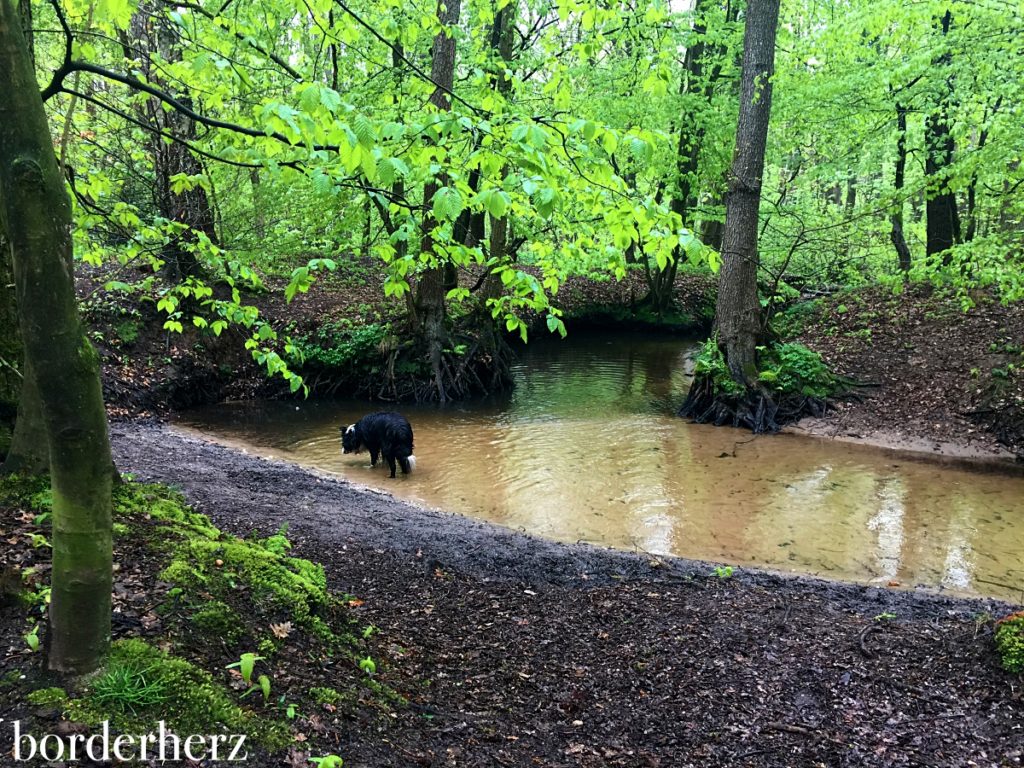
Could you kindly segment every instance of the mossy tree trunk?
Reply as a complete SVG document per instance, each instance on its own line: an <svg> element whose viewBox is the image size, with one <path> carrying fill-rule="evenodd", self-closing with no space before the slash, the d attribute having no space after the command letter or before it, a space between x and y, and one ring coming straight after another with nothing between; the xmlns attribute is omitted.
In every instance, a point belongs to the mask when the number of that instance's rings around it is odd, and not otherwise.
<svg viewBox="0 0 1024 768"><path fill-rule="evenodd" d="M18 315L11 244L0 222L0 453L4 458L0 473L43 474L48 470L48 446L37 389L25 361ZM30 60L34 63L31 2L20 0L18 10ZM0 208L4 204L0 196Z"/></svg>
<svg viewBox="0 0 1024 768"><path fill-rule="evenodd" d="M736 143L729 181L716 316L720 345L733 379L746 388L753 388L758 376L756 350L762 332L760 304L757 291L758 249L758 220L767 136L772 99L772 77L774 69L774 47L780 0L755 0L747 5L739 114Z"/></svg>
<svg viewBox="0 0 1024 768"><path fill-rule="evenodd" d="M1 470L5 473L28 475L36 475L45 474L49 468L49 444L38 387L30 361L24 360L22 367L23 378L20 382L20 395L17 407L17 413L10 445Z"/></svg>
<svg viewBox="0 0 1024 768"><path fill-rule="evenodd" d="M70 203L54 151L38 86L12 0L0 0L0 201L0 217L14 248L14 271L25 356L35 375L50 447L50 466L53 495L53 562L51 580L49 667L54 671L77 674L95 670L109 648L112 568L111 531L111 453L99 375L99 359L82 330L74 294Z"/></svg>
<svg viewBox="0 0 1024 768"><path fill-rule="evenodd" d="M747 6L736 144L730 172L716 309L716 324L719 346L731 377L745 395L724 397L706 376L696 377L681 411L682 415L724 424L723 408L731 413L733 424L749 426L756 431L774 428L775 407L771 395L759 382L757 351L763 332L757 285L758 257L758 221L768 126L771 107L775 40L780 0L752 0Z"/></svg>
<svg viewBox="0 0 1024 768"><path fill-rule="evenodd" d="M14 287L12 255L10 245L2 225L0 225L0 455L6 456L10 448L21 390L22 372L22 349Z"/></svg>

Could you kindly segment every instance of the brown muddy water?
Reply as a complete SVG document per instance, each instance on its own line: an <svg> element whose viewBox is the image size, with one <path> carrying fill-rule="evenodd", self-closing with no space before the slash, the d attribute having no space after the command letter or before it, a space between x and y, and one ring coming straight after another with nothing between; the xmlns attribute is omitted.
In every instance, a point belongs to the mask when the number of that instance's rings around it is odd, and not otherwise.
<svg viewBox="0 0 1024 768"><path fill-rule="evenodd" d="M179 422L212 438L263 455L292 460L423 505L450 510L562 541L583 541L637 551L756 566L869 583L928 587L1020 601L1024 595L1024 477L972 471L890 451L793 435L755 436L740 431L693 425L673 416L686 391L695 343L671 337L574 333L567 340L531 343L516 368L517 389L509 398L446 407L402 406L414 429L417 467L411 475L390 480L384 463L371 470L367 454L342 456L338 427L378 407L354 401L283 402L275 401L224 404L186 413Z"/></svg>

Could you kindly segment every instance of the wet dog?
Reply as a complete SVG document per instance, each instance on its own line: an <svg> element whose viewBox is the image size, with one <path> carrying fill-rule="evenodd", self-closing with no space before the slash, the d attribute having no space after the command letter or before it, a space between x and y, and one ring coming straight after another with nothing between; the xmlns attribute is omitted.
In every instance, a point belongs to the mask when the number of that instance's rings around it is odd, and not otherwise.
<svg viewBox="0 0 1024 768"><path fill-rule="evenodd" d="M403 474L407 474L415 467L415 458L413 454L413 431L407 419L396 412L380 412L366 415L354 424L341 427L343 454L358 453L365 449L370 452L371 466L375 466L382 454L390 469L390 478L396 477L396 463L401 466Z"/></svg>

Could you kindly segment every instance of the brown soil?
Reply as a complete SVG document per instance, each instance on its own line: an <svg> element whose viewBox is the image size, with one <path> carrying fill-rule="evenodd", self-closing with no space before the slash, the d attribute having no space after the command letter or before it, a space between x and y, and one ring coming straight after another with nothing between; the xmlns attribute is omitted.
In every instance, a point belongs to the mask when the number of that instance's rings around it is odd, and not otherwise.
<svg viewBox="0 0 1024 768"><path fill-rule="evenodd" d="M740 570L729 577L717 576L708 564L557 544L466 518L423 510L281 462L263 460L182 435L169 427L134 423L114 426L118 465L142 479L178 483L192 502L224 529L245 536L271 533L286 521L300 554L323 562L334 589L359 596L352 609L359 623L379 626L372 651L383 681L407 697L410 704L389 714L370 709L358 718L322 710L294 726L303 737L290 755L255 755L249 766L301 765L304 755L336 751L350 768L430 766L842 766L1018 766L1024 754L1024 712L1019 678L1001 671L993 651L991 618L1012 610L1009 605ZM288 661L283 692L292 699L313 685L331 685L349 673L303 659L301 652ZM4 621L5 672L26 662L12 621ZM50 718L51 713L27 712L0 689L0 717ZM122 579L140 579L134 567Z"/></svg>
<svg viewBox="0 0 1024 768"><path fill-rule="evenodd" d="M870 288L836 295L820 301L803 315L803 327L798 329L798 339L822 354L833 369L865 385L858 390L863 399L838 404L829 419L805 421L800 427L821 436L856 439L885 446L964 456L1024 458L1024 304L1002 305L983 293L975 296L976 306L965 313L956 297L919 284L898 296L883 288Z"/></svg>

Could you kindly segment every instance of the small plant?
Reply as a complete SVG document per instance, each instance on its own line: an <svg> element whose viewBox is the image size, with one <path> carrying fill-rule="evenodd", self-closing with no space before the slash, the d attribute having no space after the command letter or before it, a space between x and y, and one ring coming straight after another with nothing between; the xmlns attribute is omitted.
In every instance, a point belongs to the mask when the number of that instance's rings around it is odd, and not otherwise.
<svg viewBox="0 0 1024 768"><path fill-rule="evenodd" d="M264 700L264 704L268 703L271 692L271 682L268 676L262 673L257 679L256 684L251 686L240 698L244 698L257 690L261 690Z"/></svg>
<svg viewBox="0 0 1024 768"><path fill-rule="evenodd" d="M873 617L873 621L883 621L892 620L897 618L896 614L889 612L883 612Z"/></svg>
<svg viewBox="0 0 1024 768"><path fill-rule="evenodd" d="M996 623L995 644L1001 658L1002 665L1008 672L1017 673L1024 671L1024 612L1018 612L1005 617Z"/></svg>
<svg viewBox="0 0 1024 768"><path fill-rule="evenodd" d="M345 696L334 688L326 687L312 687L309 692L316 702L321 705L327 705L336 706L344 700Z"/></svg>
<svg viewBox="0 0 1024 768"><path fill-rule="evenodd" d="M734 573L734 567L730 565L724 566L715 566L714 571L715 575L720 579L728 579L732 577Z"/></svg>
<svg viewBox="0 0 1024 768"><path fill-rule="evenodd" d="M371 676L375 674L376 670L376 663L369 655L359 661L359 667L367 674Z"/></svg>
<svg viewBox="0 0 1024 768"><path fill-rule="evenodd" d="M23 638L32 652L39 652L41 645L38 635L39 624L35 624L29 632L22 636Z"/></svg>
<svg viewBox="0 0 1024 768"><path fill-rule="evenodd" d="M247 652L242 654L239 661L228 665L225 669L230 669L237 668L246 684L252 686L253 682L252 678L256 662L265 659L263 657L251 652Z"/></svg>
<svg viewBox="0 0 1024 768"><path fill-rule="evenodd" d="M309 760L311 762L319 768L342 768L343 764L342 758L336 755L328 755L323 757L310 757Z"/></svg>
<svg viewBox="0 0 1024 768"><path fill-rule="evenodd" d="M141 710L160 704L166 700L166 682L153 674L153 667L140 667L130 664L119 664L113 666L94 683L92 699L103 707L113 707L123 713L137 714Z"/></svg>
<svg viewBox="0 0 1024 768"><path fill-rule="evenodd" d="M762 369L759 379L781 394L794 394L824 399L834 393L838 387L838 381L818 354L801 344L793 343L784 343L758 348Z"/></svg>

